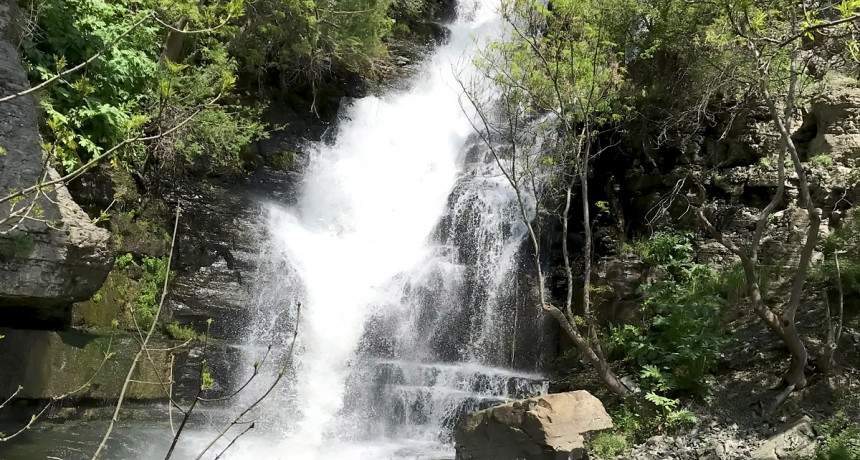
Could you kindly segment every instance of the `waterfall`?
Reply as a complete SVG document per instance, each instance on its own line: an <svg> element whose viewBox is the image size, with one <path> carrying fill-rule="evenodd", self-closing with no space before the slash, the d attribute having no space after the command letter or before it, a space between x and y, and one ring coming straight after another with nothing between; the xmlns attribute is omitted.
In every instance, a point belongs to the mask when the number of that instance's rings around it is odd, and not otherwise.
<svg viewBox="0 0 860 460"><path fill-rule="evenodd" d="M438 48L408 90L381 97L372 96L352 101L343 109L334 142L314 144L297 205L288 209L272 206L269 218L269 240L263 263L270 274L260 292L251 342L285 344L297 314L296 306L301 303L298 343L288 380L268 418L284 432L277 452L291 452L289 458L450 458L450 430L466 412L546 390L542 378L534 372L539 360L541 319L534 308L521 307L532 294L521 245L525 234L513 190L475 142L470 121L460 104L456 73L469 75L475 48L501 31L496 2L492 0L462 1L448 43ZM529 342L518 351L517 342Z"/></svg>

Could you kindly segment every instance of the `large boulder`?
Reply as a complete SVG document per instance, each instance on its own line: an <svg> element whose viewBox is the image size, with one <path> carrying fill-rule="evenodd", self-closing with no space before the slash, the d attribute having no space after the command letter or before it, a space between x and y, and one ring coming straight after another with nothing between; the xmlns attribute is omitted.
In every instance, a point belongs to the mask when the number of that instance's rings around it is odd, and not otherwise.
<svg viewBox="0 0 860 460"><path fill-rule="evenodd" d="M27 198L0 203L0 307L4 324L25 327L43 327L47 324L63 325L69 322L69 308L72 302L89 298L98 290L112 266L109 232L96 227L72 199L66 188L58 185L44 190L37 199L32 194ZM46 162L40 143L36 111L32 98L27 95L0 102L0 198L44 181L56 180L60 176ZM24 91L29 87L26 75L21 67L16 49L8 40L14 35L9 30L15 26L8 19L15 17L11 4L0 5L0 97Z"/></svg>
<svg viewBox="0 0 860 460"><path fill-rule="evenodd" d="M518 459L541 460L573 460L583 458L585 454L583 433L612 428L612 421L599 400L585 390L545 395L517 401L476 412L466 417L455 432L457 460L513 460Z"/></svg>

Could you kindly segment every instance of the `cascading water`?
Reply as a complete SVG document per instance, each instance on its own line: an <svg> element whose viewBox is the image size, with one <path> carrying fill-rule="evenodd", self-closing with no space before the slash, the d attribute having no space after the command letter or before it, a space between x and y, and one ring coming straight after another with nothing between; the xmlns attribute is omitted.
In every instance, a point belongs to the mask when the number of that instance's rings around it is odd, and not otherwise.
<svg viewBox="0 0 860 460"><path fill-rule="evenodd" d="M546 390L539 375L506 368L536 368L540 323L533 309L517 308L531 295L522 262L521 246L525 233L512 189L477 147L468 143L474 130L460 103L455 74L469 74L474 49L489 37L498 36L500 23L493 0L461 3L458 22L451 26L450 41L435 52L410 90L382 98L370 97L354 101L343 111L335 142L315 146L298 205L291 209L271 208L267 284L260 288L256 326L250 335L252 344L286 343L297 312L293 307L302 303L298 345L277 413L268 413L269 420L283 429L286 438L277 449L293 458L434 458L450 456L450 430L465 412ZM529 341L528 354L517 351L517 342Z"/></svg>

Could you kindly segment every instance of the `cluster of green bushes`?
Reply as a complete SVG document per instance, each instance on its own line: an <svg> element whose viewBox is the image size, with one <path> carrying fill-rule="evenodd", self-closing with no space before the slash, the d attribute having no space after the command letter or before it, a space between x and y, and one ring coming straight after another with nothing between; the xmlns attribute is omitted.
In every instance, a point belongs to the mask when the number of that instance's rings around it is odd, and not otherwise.
<svg viewBox="0 0 860 460"><path fill-rule="evenodd" d="M627 250L634 251L660 275L657 281L640 287L645 297L635 323L611 328L610 338L614 353L624 362L640 367L639 377L649 405L643 406L641 402L630 401L615 409L613 416L615 430L598 434L590 442L592 451L601 458L612 458L626 450L630 444L643 441L655 433L670 431L697 423L694 415L682 409L682 400L690 395L707 396L721 351L731 338L723 331L720 320L722 308L744 297L746 284L741 269L735 268L720 272L695 261L691 234L683 232L658 232L646 240L627 246ZM860 242L856 216L852 216L847 225L833 233L824 243L826 257L813 273L815 282L835 287L838 275L832 254L839 249L841 281L846 291L859 292L860 271L854 271L856 261L860 259ZM822 440L813 460L860 460L860 426L843 411L816 426ZM761 273L758 280L763 287L769 284L771 274Z"/></svg>
<svg viewBox="0 0 860 460"><path fill-rule="evenodd" d="M724 279L714 268L695 262L693 256L692 235L685 233L658 233L639 245L641 256L655 269L664 273L660 280L640 287L645 296L640 313L641 322L612 328L611 340L625 358L643 368L642 376L658 392L676 394L681 391L701 394L707 391L722 347L727 341L720 322L721 308L727 301L721 294Z"/></svg>
<svg viewBox="0 0 860 460"><path fill-rule="evenodd" d="M845 411L840 411L815 427L823 441L819 446L812 460L860 460L860 422L851 419Z"/></svg>
<svg viewBox="0 0 860 460"><path fill-rule="evenodd" d="M240 154L251 141L265 135L264 125L259 121L260 108L241 105L235 88L236 60L227 53L227 42L238 28L229 22L219 27L223 19L243 15L241 2L206 2L147 0L124 2L97 0L29 0L23 9L31 13L32 30L24 36L21 47L25 65L33 85L48 80L59 73L86 63L85 69L67 73L46 87L38 97L44 120L45 150L52 154L56 165L64 172L74 171L92 159L108 152L114 166L141 173L150 166L162 164L185 166L197 163L207 169L241 167ZM180 18L187 18L185 28L212 28L210 32L196 34L183 45L184 53L172 56L178 61L173 63L166 50L171 30L163 24L180 24ZM122 142L147 137L159 142Z"/></svg>
<svg viewBox="0 0 860 460"><path fill-rule="evenodd" d="M21 0L29 24L20 46L31 82L35 85L85 63L79 71L67 72L37 94L43 114L44 149L52 154L56 166L66 173L109 151L112 165L140 173L160 165L204 171L241 171L251 142L266 136L267 126L261 121L263 107L237 88L239 75L251 76L255 84L276 73L283 82L298 83L316 89L345 72L369 76L376 72L378 60L388 52L383 42L394 22L388 15L391 0L258 0L249 8L240 0L217 0L212 2L157 0ZM144 138L151 141L124 142Z"/></svg>

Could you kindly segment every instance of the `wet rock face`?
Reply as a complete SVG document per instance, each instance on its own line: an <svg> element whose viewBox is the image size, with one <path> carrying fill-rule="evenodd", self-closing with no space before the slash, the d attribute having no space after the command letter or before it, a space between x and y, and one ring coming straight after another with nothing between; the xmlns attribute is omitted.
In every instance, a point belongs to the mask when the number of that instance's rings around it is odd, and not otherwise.
<svg viewBox="0 0 860 460"><path fill-rule="evenodd" d="M46 190L38 196L0 203L0 307L2 324L23 327L62 327L69 322L69 307L72 302L87 299L98 290L111 268L113 259L108 232L95 226L72 199L65 187L57 186ZM41 147L35 108L31 96L22 96L0 104L0 187L0 197L59 177L58 173L45 163ZM26 90L29 86L15 49L10 42L0 39L0 97ZM9 24L0 24L0 37L7 37L3 30ZM9 12L0 11L0 19Z"/></svg>
<svg viewBox="0 0 860 460"><path fill-rule="evenodd" d="M457 460L511 460L525 458L535 460L577 459L584 458L585 454L583 433L612 428L612 421L599 400L584 390L535 397L494 407L473 413L464 420L455 432Z"/></svg>
<svg viewBox="0 0 860 460"><path fill-rule="evenodd" d="M293 164L286 170L264 166L259 168L249 177L226 179L185 180L164 193L167 203L180 205L182 209L178 230L174 264L177 275L171 285L167 304L169 318L182 324L190 324L201 333L207 329L207 320L212 319L210 333L213 338L237 342L248 329L256 293L257 280L261 257L261 248L268 237L268 209L271 204L285 205L295 200L295 187L298 182L298 168L302 167L307 158L301 153L295 153ZM273 145L263 146L261 154L266 155L296 145L286 141L280 144L270 140Z"/></svg>

